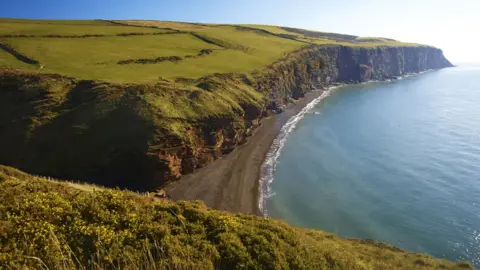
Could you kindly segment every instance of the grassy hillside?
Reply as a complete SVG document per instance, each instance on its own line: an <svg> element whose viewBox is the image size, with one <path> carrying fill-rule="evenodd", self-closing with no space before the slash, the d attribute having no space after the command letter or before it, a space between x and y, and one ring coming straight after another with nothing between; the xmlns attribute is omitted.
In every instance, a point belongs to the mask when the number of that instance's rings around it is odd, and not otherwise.
<svg viewBox="0 0 480 270"><path fill-rule="evenodd" d="M11 269L208 269L216 268L223 269L374 269L472 269L468 263L454 263L421 254L413 254L386 244L367 240L347 240L322 231L293 228L282 222L250 215L234 214L208 209L200 202L183 202L173 203L150 196L124 191L106 189L93 186L57 182L29 175L10 167L0 166L0 268Z"/></svg>
<svg viewBox="0 0 480 270"><path fill-rule="evenodd" d="M317 32L285 27L254 25L222 25L151 21L52 21L30 20L0 19L0 42L33 59L39 61L38 65L26 65L3 51L0 55L0 67L20 68L43 73L56 73L82 79L95 79L121 83L133 82L144 83L155 83L161 79L196 78L217 73L250 73L256 70L260 70L286 54L312 44L338 44L358 47L392 46L408 46L413 44L383 39L357 40L352 36Z"/></svg>
<svg viewBox="0 0 480 270"><path fill-rule="evenodd" d="M5 51L0 49L0 67L18 68L21 69L25 70L29 70L33 68L32 66L28 64L18 60L11 54Z"/></svg>
<svg viewBox="0 0 480 270"><path fill-rule="evenodd" d="M150 21L63 21L0 19L0 150L0 164L6 164L34 173L138 189L150 189L179 178L231 151L245 140L259 124L259 120L303 95L312 88L325 86L337 80L350 81L365 78L382 79L393 75L392 71L416 72L417 63L432 64L435 52L428 53L425 47L417 48L410 44L382 38L360 38L355 36L320 32L284 27L257 25L229 25ZM337 67L337 60L346 62ZM417 55L423 61L416 61Z"/></svg>
<svg viewBox="0 0 480 270"><path fill-rule="evenodd" d="M6 36L10 35L17 36L54 36L71 36L94 35L113 35L133 33L154 34L171 32L172 31L157 29L122 26L114 25L110 23L102 21L68 21L28 20L6 19L0 19L0 36Z"/></svg>
<svg viewBox="0 0 480 270"><path fill-rule="evenodd" d="M190 86L179 83L166 82L153 85L129 85L77 80L54 75L42 76L14 72L0 72L0 128L8 129L0 141L1 154L0 163L9 164L19 167L26 167L35 172L60 177L66 177L73 174L75 179L83 179L98 182L117 178L112 175L139 179L131 183L101 182L106 185L140 187L143 180L149 178L148 172L159 162L158 149L178 146L178 138L182 138L193 144L202 144L203 134L194 134L190 131L203 125L202 120L213 118L220 120L208 128L213 131L222 126L221 119L232 119L242 117L242 106L261 108L263 96L252 87L243 83L249 77L229 75L207 78L191 82ZM195 85L201 83L204 88L212 87L208 92ZM111 169L106 169L113 160L117 160ZM243 128L243 122L238 122L236 128ZM131 170L136 172L127 174L126 170Z"/></svg>

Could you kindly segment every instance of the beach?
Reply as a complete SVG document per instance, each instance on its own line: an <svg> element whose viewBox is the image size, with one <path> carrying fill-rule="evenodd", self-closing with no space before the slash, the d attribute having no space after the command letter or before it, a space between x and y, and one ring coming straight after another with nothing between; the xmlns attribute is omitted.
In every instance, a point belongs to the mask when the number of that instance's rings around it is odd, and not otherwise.
<svg viewBox="0 0 480 270"><path fill-rule="evenodd" d="M258 215L262 215L259 206L259 189L262 166L266 156L270 149L272 143L277 136L283 125L293 116L302 110L307 104L321 95L323 90L308 92L305 97L289 105L284 112L263 119L261 124L252 135L247 140L247 142L240 146L230 153L188 175L183 176L180 180L171 183L164 188L167 193L173 200L203 200L207 206L219 210L224 210L232 212L249 213Z"/></svg>

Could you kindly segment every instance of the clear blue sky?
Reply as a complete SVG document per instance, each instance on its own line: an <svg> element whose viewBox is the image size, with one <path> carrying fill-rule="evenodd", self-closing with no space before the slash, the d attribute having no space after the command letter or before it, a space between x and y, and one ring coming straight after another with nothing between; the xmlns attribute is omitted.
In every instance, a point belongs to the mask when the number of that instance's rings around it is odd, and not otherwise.
<svg viewBox="0 0 480 270"><path fill-rule="evenodd" d="M50 19L145 19L221 23L247 23L281 25L316 30L366 36L377 36L394 38L399 40L429 44L442 48L448 58L455 62L480 61L480 35L478 31L480 26L480 0L332 0L328 1L318 0L246 0L240 1L218 0L72 0L3 0L0 9L0 17Z"/></svg>

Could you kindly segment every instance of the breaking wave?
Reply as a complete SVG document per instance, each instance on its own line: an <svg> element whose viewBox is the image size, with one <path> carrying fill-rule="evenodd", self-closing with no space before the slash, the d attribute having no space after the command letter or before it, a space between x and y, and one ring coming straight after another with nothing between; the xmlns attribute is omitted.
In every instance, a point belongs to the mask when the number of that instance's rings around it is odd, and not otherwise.
<svg viewBox="0 0 480 270"><path fill-rule="evenodd" d="M261 174L259 189L260 189L259 208L263 215L267 216L266 200L271 196L275 195L272 191L270 185L274 181L274 177L277 161L286 142L290 134L294 129L299 121L307 114L322 100L331 94L331 93L340 86L335 86L327 89L321 95L310 102L297 114L291 117L285 125L281 129L279 133L273 142L262 166L262 176Z"/></svg>
<svg viewBox="0 0 480 270"><path fill-rule="evenodd" d="M259 191L259 208L264 216L268 216L268 211L266 205L267 199L276 194L271 189L271 184L274 180L274 174L276 169L277 161L286 142L290 134L294 129L299 121L307 114L322 100L330 95L334 91L342 85L338 86L333 86L324 91L321 95L310 102L297 114L291 117L285 125L281 129L279 133L273 142L262 166L262 173L260 178ZM392 79L381 81L372 80L361 83L362 84L385 82L389 83L390 82L420 75L432 71L431 69L430 69L416 73L407 73L402 76L397 77L392 80Z"/></svg>

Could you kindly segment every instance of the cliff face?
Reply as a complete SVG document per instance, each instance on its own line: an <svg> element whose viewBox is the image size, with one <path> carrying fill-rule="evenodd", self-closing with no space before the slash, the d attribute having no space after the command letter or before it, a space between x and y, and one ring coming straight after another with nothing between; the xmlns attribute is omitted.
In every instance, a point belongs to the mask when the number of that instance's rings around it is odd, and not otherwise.
<svg viewBox="0 0 480 270"><path fill-rule="evenodd" d="M416 73L430 69L435 69L452 66L450 62L444 58L443 53L437 49L425 47L398 47L390 48L360 49L354 50L344 47L339 50L337 65L339 72L338 80L343 81L365 81L373 79L380 80L397 77L409 73Z"/></svg>
<svg viewBox="0 0 480 270"><path fill-rule="evenodd" d="M151 189L179 178L231 151L249 136L264 116L280 111L284 105L304 96L306 92L336 83L391 79L406 74L452 66L444 57L441 50L429 47L360 48L341 46L312 46L301 51L289 54L267 68L267 72L255 73L250 76L230 74L214 75L194 81L201 92L187 92L192 102L204 98L201 91L214 92L218 89L229 89L231 93L240 95L247 88L262 94L263 102L253 102L246 98L227 114L205 117L198 120L185 120L164 117L145 102L147 96L155 94L162 103L159 93L166 90L160 86L132 85L128 86L89 81L81 81L56 75L39 75L10 72L2 72L0 80L0 164L10 165L34 173L75 180L80 180L135 189ZM184 136L162 127L166 120L175 124Z"/></svg>
<svg viewBox="0 0 480 270"><path fill-rule="evenodd" d="M235 129L232 121L225 119L212 119L205 125L197 127L195 134L212 134L203 139L202 145L215 145L211 152L206 152L204 146L190 148L184 144L188 151L165 153L169 165L165 172L169 175L153 182L161 182L175 179L198 168L215 159L220 155L230 152L236 145L241 144L257 125L262 118L273 111L281 111L282 107L296 99L303 97L306 92L331 85L335 83L354 83L377 80L393 79L400 76L417 73L428 70L454 66L444 57L441 50L435 48L427 47L357 48L342 46L327 46L310 48L293 55L287 55L286 60L268 67L271 71L256 78L255 86L257 91L265 94L265 108L250 107L244 106L245 112L242 118L233 118L246 128ZM175 171L175 176L168 173Z"/></svg>
<svg viewBox="0 0 480 270"><path fill-rule="evenodd" d="M310 89L323 87L335 83L355 83L373 80L382 80L391 79L408 74L413 74L432 69L438 69L453 66L444 56L440 49L429 47L399 47L359 48L343 46L327 46L306 50L298 54L295 59L287 64L276 67L275 75L265 79L270 83L260 83L259 89L271 88L272 107L287 103L290 98L296 99L303 96Z"/></svg>

